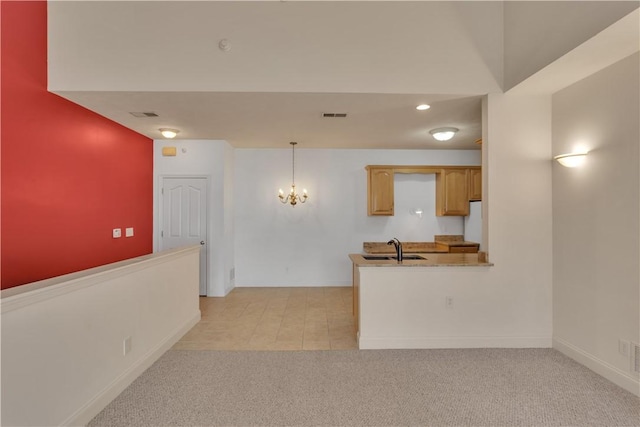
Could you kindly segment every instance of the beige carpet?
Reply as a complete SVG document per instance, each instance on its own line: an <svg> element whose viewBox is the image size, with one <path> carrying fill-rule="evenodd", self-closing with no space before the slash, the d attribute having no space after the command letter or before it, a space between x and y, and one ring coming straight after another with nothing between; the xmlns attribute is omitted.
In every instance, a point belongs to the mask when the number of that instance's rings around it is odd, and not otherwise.
<svg viewBox="0 0 640 427"><path fill-rule="evenodd" d="M410 350L283 352L169 351L140 377L91 422L91 426L409 426L640 426L640 399L552 349L466 349L462 350Z"/></svg>

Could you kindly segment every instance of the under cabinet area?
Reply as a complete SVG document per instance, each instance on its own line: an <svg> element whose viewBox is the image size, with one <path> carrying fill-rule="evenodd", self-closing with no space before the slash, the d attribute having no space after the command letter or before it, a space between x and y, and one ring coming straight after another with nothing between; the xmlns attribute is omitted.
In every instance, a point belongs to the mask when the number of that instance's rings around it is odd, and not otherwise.
<svg viewBox="0 0 640 427"><path fill-rule="evenodd" d="M436 216L469 216L469 201L481 200L482 194L481 166L402 166L380 165L370 165L365 168L367 172L367 212L369 216L394 216L394 177L396 173L411 174L436 174Z"/></svg>

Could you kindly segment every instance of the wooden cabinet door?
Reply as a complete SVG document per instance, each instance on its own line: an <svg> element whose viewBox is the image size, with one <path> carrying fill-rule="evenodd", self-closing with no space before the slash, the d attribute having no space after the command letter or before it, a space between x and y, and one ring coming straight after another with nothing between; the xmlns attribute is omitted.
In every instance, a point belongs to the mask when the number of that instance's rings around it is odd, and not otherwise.
<svg viewBox="0 0 640 427"><path fill-rule="evenodd" d="M469 181L468 174L469 170L466 168L447 168L437 175L436 180L437 191L436 212L436 216L467 216L469 213L468 187Z"/></svg>
<svg viewBox="0 0 640 427"><path fill-rule="evenodd" d="M469 195L468 199L471 201L478 201L482 200L482 173L481 168L469 168Z"/></svg>
<svg viewBox="0 0 640 427"><path fill-rule="evenodd" d="M379 215L394 216L394 174L393 169L385 168L368 168L368 215Z"/></svg>

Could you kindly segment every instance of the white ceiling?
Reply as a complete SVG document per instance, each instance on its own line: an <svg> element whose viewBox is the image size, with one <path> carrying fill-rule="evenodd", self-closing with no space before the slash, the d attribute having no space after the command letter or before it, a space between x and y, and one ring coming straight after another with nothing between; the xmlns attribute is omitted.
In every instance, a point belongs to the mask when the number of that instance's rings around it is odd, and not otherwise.
<svg viewBox="0 0 640 427"><path fill-rule="evenodd" d="M280 93L130 92L79 92L71 95L74 101L150 138L161 139L159 129L164 127L180 129L179 139L208 139L225 140L235 147L251 148L284 147L291 141L298 141L303 148L344 148L447 149L479 149L475 141L481 137L481 96L471 96L372 94L290 93ZM457 127L459 131L452 140L445 142L436 141L428 131L439 127ZM159 117L134 117L130 112L155 112ZM347 113L347 118L322 118L323 113ZM415 106L427 102L432 108L419 112Z"/></svg>
<svg viewBox="0 0 640 427"><path fill-rule="evenodd" d="M49 2L49 90L153 139L161 139L159 127L179 128L178 138L225 140L237 147L287 147L290 140L305 148L479 149L475 141L482 137L481 103L483 94L502 92L505 80L512 82L543 68L636 7L638 2L562 2L539 7L526 2L462 1L412 2L254 2L106 1L90 2L58 1ZM455 127L461 129L451 142L438 142L427 132L436 127ZM159 117L137 118L129 112L155 112ZM231 51L218 50L218 40L229 39ZM537 37L522 29L521 21L531 22ZM322 113L348 113L347 118L322 118ZM430 110L416 111L415 105L428 102ZM610 50L620 44L614 40L601 48ZM578 18L570 25L565 25L570 16Z"/></svg>

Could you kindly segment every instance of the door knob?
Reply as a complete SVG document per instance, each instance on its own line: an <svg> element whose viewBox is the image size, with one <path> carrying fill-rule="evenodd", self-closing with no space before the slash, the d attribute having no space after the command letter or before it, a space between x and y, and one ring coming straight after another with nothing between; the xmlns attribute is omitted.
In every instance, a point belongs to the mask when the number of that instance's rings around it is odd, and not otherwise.
<svg viewBox="0 0 640 427"><path fill-rule="evenodd" d="M200 243L201 245L205 245L205 241L201 241Z"/></svg>

